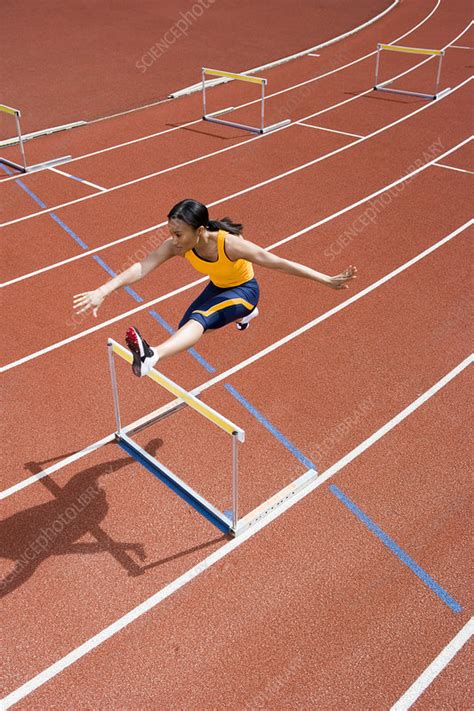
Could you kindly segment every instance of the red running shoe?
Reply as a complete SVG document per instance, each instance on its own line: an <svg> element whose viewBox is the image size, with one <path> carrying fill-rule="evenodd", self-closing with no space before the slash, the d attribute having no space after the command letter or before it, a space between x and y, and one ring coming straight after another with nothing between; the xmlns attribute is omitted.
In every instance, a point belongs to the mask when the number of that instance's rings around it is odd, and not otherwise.
<svg viewBox="0 0 474 711"><path fill-rule="evenodd" d="M141 377L149 372L158 361L158 357L148 343L144 340L136 327L130 327L126 333L125 340L128 347L133 355L132 369L135 376Z"/></svg>

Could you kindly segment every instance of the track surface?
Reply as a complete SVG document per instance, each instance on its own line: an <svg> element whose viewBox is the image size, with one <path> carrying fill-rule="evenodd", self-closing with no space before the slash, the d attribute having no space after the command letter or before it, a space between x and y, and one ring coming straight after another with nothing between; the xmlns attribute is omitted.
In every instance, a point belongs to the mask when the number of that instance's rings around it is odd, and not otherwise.
<svg viewBox="0 0 474 711"><path fill-rule="evenodd" d="M269 98L269 122L287 114L293 125L256 140L236 130L199 123L199 97L194 96L26 144L34 161L68 152L75 158L59 169L89 184L49 170L1 182L2 282L17 281L2 288L6 338L2 339L5 400L4 518L0 526L6 647L2 660L6 704L24 708L293 708L391 708L470 618L473 598L469 577L470 533L468 438L470 368L464 369L344 467L339 461L470 356L468 301L472 170L470 53L447 48L442 84L454 90L436 102L369 93L373 71L373 50L376 41L399 41L414 46L473 45L466 3L404 2L380 22L338 45L269 71L270 87L281 94ZM183 191L213 206L210 213L243 219L247 237L267 247L291 236L275 252L330 274L356 263L360 275L349 291L336 292L261 269L261 315L244 334L229 328L202 340L197 350L163 363L163 372L190 390L217 377L201 398L246 429L247 441L241 449L241 512L248 512L313 466L333 475L268 525L227 553L228 540L111 443L37 480L33 476L114 431L105 346L106 336L122 341L125 327L132 321L155 343L173 326L202 285L184 263L176 260L127 292L114 293L94 319L76 319L71 311L72 294L93 288L152 248L165 233L159 222ZM138 435L137 440L223 509L229 506L229 442L185 411ZM415 708L467 708L472 694L468 676L472 647L468 643L414 704ZM127 423L167 401L152 383L133 380L125 366L119 368L123 420ZM199 564L201 573L112 636L101 631ZM28 563L24 554L87 491L89 503ZM353 504L439 586L433 590L355 515ZM212 92L217 104L239 106L249 99L230 84ZM430 62L400 78L402 86L426 85L433 70ZM81 653L80 645L100 634L96 648ZM386 69L395 74L415 66L401 62ZM226 556L208 568L207 557L220 550ZM260 413L258 419L238 401L236 393ZM235 114L248 119L256 107L247 105Z"/></svg>

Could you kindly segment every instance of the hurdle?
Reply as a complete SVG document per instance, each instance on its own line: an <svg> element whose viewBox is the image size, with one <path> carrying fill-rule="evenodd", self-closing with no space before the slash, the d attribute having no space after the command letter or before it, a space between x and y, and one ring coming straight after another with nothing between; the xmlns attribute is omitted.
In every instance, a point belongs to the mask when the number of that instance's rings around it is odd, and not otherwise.
<svg viewBox="0 0 474 711"><path fill-rule="evenodd" d="M65 156L38 164L30 166L27 165L24 146L23 137L21 131L20 120L21 114L20 110L1 104L0 105L0 112L2 112L14 116L15 120L17 137L20 149L22 163L20 164L0 156L0 162L15 169L22 173L32 172L39 169L49 167L69 160L71 156Z"/></svg>
<svg viewBox="0 0 474 711"><path fill-rule="evenodd" d="M133 354L110 337L107 342L116 426L115 441L126 453L176 493L222 532L235 537L239 535L272 513L290 499L309 486L318 476L316 469L310 469L248 513L239 518L238 511L239 500L238 495L239 478L238 465L238 446L245 441L245 431L199 399L199 397L187 391L154 368L146 375L176 397L175 399L126 426L122 426L121 421L116 369L115 368L115 354L130 364L133 362ZM133 435L149 426L170 416L186 406L196 411L232 437L232 454L231 458L232 474L232 509L222 512L193 489L167 467L143 449L132 439Z"/></svg>
<svg viewBox="0 0 474 711"><path fill-rule="evenodd" d="M419 97L425 99L431 100L436 99L450 91L450 88L444 89L441 93L439 90L442 62L445 55L445 50L425 49L378 43L376 57L375 82L373 89L378 91L387 92ZM394 88L390 86L395 80L394 79L379 83L379 79L380 59L382 51L387 51L438 57L438 65L436 77L435 90L433 94L412 91Z"/></svg>
<svg viewBox="0 0 474 711"><path fill-rule="evenodd" d="M290 123L289 118L269 126L265 126L265 87L268 83L267 79L249 75L207 68L202 67L202 72L203 120L214 123L242 129L259 134L263 134L274 130ZM233 111L236 107L229 107L207 114L206 95L206 74L222 78L224 80L234 80L247 82L259 85L261 86L261 122L260 127L251 126L218 118L219 115Z"/></svg>
<svg viewBox="0 0 474 711"><path fill-rule="evenodd" d="M128 363L132 363L133 357L131 352L112 339L107 340L116 425L115 439L121 448L176 493L222 532L235 536L238 528L238 445L246 440L244 430L158 371L153 369L146 375L151 379L173 395L176 399L148 418L143 418L127 427L122 427L114 355L118 355ZM187 406L191 408L231 436L232 444L231 462L232 472L232 485L231 489L232 509L223 513L187 484L166 466L142 448L132 439L132 435L145 427L166 417Z"/></svg>

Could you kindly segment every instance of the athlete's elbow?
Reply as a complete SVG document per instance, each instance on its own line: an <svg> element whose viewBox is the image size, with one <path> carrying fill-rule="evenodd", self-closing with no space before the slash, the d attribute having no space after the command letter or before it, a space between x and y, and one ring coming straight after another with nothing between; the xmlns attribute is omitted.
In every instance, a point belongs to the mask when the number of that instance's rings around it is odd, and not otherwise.
<svg viewBox="0 0 474 711"><path fill-rule="evenodd" d="M267 254L262 264L264 266L268 268L281 271L285 271L285 269L287 264L287 260L281 258L275 255L271 254Z"/></svg>
<svg viewBox="0 0 474 711"><path fill-rule="evenodd" d="M274 268L284 273L289 274L294 274L294 264L288 260L283 258L277 258L278 260Z"/></svg>

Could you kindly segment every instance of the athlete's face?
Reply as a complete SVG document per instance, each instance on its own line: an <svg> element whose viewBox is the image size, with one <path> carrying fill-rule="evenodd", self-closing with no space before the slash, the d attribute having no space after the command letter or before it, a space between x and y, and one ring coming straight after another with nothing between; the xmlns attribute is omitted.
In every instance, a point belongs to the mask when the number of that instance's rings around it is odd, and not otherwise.
<svg viewBox="0 0 474 711"><path fill-rule="evenodd" d="M199 232L202 228L195 229L181 220L177 219L172 219L168 221L168 227L173 243L173 245L184 252L187 251L195 246L198 240Z"/></svg>

